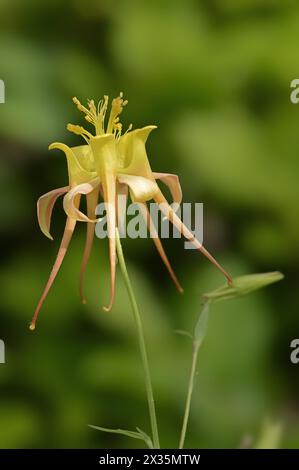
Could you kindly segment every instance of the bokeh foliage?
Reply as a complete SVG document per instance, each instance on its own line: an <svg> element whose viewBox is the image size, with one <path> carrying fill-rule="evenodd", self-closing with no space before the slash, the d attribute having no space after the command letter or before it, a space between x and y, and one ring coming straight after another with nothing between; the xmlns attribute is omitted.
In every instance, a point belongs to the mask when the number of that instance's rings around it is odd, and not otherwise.
<svg viewBox="0 0 299 470"><path fill-rule="evenodd" d="M185 200L205 202L205 243L233 275L279 269L285 273L286 281L251 296L215 306L199 362L199 373L186 445L190 447L238 447L244 435L258 436L266 417L283 422L283 447L299 446L298 403L298 371L289 362L289 342L298 335L298 241L299 108L289 102L290 81L298 76L298 48L299 6L291 0L229 0L154 0L150 2L133 0L43 0L2 0L0 8L0 78L6 82L6 105L0 105L0 175L2 194L0 204L2 249L0 337L6 341L7 364L0 367L0 447L120 447L137 446L126 438L102 434L86 427L88 423L109 427L140 428L149 431L141 368L130 309L122 279L118 276L116 305L110 315L100 310L108 297L107 243L97 240L88 274L89 304L81 307L77 291L77 278L84 241L84 227L81 223L33 335L27 327L55 255L65 219L61 208L55 208L53 230L56 240L51 244L38 230L35 211L36 198L49 190L66 184L66 167L63 155L46 151L52 140L77 145L78 139L65 131L65 123L81 120L71 101L71 96L99 99L104 93L112 96L123 90L130 103L123 116L125 123L139 127L149 124L159 125L148 145L153 170L180 174ZM184 250L181 240L164 243L186 291L182 297L177 294L150 240L125 240L124 247L145 322L163 445L171 448L177 445L191 351L189 340L173 333L177 329L192 329L200 310L200 295L222 283L222 277L197 252Z"/></svg>

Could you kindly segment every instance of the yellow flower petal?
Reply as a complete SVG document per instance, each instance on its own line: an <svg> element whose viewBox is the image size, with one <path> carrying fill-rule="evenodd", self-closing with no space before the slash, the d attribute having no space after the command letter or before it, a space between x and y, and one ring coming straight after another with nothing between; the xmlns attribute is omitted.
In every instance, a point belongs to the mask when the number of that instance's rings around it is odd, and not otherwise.
<svg viewBox="0 0 299 470"><path fill-rule="evenodd" d="M136 176L125 174L118 174L118 181L129 186L132 197L133 200L137 202L145 202L149 200L154 198L157 193L158 193L159 189L155 181L151 180L151 179L140 176Z"/></svg>
<svg viewBox="0 0 299 470"><path fill-rule="evenodd" d="M69 185L64 187L58 188L47 193L43 195L38 199L37 204L37 213L39 225L41 230L49 239L54 240L49 231L50 227L52 212L53 208L58 197L64 194L69 190Z"/></svg>
<svg viewBox="0 0 299 470"><path fill-rule="evenodd" d="M126 216L127 205L128 195L128 186L117 181L117 226L121 237L125 232Z"/></svg>
<svg viewBox="0 0 299 470"><path fill-rule="evenodd" d="M117 145L118 157L118 171L122 173L138 176L142 176L146 178L152 178L152 171L148 159L145 147L146 142L150 132L156 128L156 126L146 126L146 127L129 132L121 136Z"/></svg>
<svg viewBox="0 0 299 470"><path fill-rule="evenodd" d="M115 238L116 222L116 209L115 205L116 193L116 182L114 174L110 171L106 173L106 174L102 182L102 186L104 197L104 201L106 209L107 215L107 222L109 242L110 275L110 300L108 306L103 307L105 311L110 311L114 303L115 291L116 260L116 242Z"/></svg>
<svg viewBox="0 0 299 470"><path fill-rule="evenodd" d="M151 239L152 239L156 247L159 254L167 269L177 289L181 293L183 293L183 289L180 284L169 261L164 249L153 221L147 206L145 203L139 203L138 205L141 212L143 216L149 231Z"/></svg>
<svg viewBox="0 0 299 470"><path fill-rule="evenodd" d="M71 147L71 149L80 165L83 169L89 172L95 172L93 156L91 149L89 145L82 145L80 146Z"/></svg>
<svg viewBox="0 0 299 470"><path fill-rule="evenodd" d="M117 160L115 139L113 134L107 134L90 139L90 143L92 150L97 173L100 178L107 215L107 222L109 242L110 275L110 300L108 306L103 308L107 311L111 309L114 301L115 291L116 256L116 242L115 238L116 222L116 209L115 205L116 195L116 168Z"/></svg>
<svg viewBox="0 0 299 470"><path fill-rule="evenodd" d="M95 227L93 222L87 222L86 240L85 245L80 271L80 276L79 289L81 301L84 305L86 303L86 299L84 293L83 285L84 281L84 277L87 265L91 252L95 231ZM100 187L96 187L93 191L86 195L87 205L87 214L90 219L94 217L97 204L98 204L99 188Z"/></svg>
<svg viewBox="0 0 299 470"><path fill-rule="evenodd" d="M159 206L160 209L168 220L172 223L183 236L194 245L196 249L200 251L207 258L219 269L219 271L223 273L227 280L229 284L232 284L232 278L217 261L208 251L197 239L188 228L187 228L168 203L160 190L155 197L155 201Z"/></svg>
<svg viewBox="0 0 299 470"><path fill-rule="evenodd" d="M90 139L90 146L92 151L94 163L95 170L98 176L102 179L107 172L111 171L115 173L117 164L116 146L116 142L113 134L104 134Z"/></svg>
<svg viewBox="0 0 299 470"><path fill-rule="evenodd" d="M79 195L86 195L90 193L99 186L100 182L100 178L95 178L87 183L85 183L78 185L73 188L64 196L63 205L65 211L68 216L78 221L87 222L97 222L97 219L91 219L86 215L78 209L77 200Z"/></svg>
<svg viewBox="0 0 299 470"><path fill-rule="evenodd" d="M165 173L159 173L153 172L153 176L156 180L158 179L162 181L169 189L171 193L174 202L180 205L182 200L182 192L180 183L178 175Z"/></svg>
<svg viewBox="0 0 299 470"><path fill-rule="evenodd" d="M89 165L91 160L91 156L86 157L86 156L91 150L85 149L89 146L82 146L71 148L66 145L62 143L53 143L49 146L49 150L56 149L62 150L65 153L67 160L69 179L69 183L72 188L77 185L88 181L96 176L96 174L86 170L81 164L79 160L83 161L85 158L87 166Z"/></svg>
<svg viewBox="0 0 299 470"><path fill-rule="evenodd" d="M66 253L76 224L76 220L67 217L64 233L59 249L56 259L49 277L43 292L41 296L37 306L30 325L30 329L34 331L37 318L40 310L44 302L55 279L58 273L64 259Z"/></svg>

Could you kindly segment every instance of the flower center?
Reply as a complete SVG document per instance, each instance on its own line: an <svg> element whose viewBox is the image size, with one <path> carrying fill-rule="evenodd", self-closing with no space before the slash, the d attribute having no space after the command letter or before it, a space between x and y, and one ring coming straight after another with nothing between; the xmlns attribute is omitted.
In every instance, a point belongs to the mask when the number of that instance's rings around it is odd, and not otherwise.
<svg viewBox="0 0 299 470"><path fill-rule="evenodd" d="M95 129L95 133L94 135L81 126L72 124L67 124L67 130L83 137L88 144L89 140L95 136L106 134L113 134L117 140L122 134L122 124L119 117L125 105L127 105L128 101L123 99L123 93L121 92L118 97L117 97L112 100L110 113L106 128L105 125L105 119L108 106L109 98L106 94L96 107L94 100L88 100L88 107L83 106L79 100L75 97L73 99L74 104L77 106L78 110L84 113L86 121L93 125ZM127 131L128 132L133 128L131 123Z"/></svg>

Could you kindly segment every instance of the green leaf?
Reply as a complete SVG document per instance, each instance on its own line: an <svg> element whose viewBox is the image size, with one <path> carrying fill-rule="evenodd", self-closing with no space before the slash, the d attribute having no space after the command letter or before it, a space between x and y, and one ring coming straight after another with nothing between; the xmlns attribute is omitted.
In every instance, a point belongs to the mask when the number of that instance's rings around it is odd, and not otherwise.
<svg viewBox="0 0 299 470"><path fill-rule="evenodd" d="M176 332L175 333L182 336L185 336L189 338L193 339L192 334L187 331L178 329L174 331Z"/></svg>
<svg viewBox="0 0 299 470"><path fill-rule="evenodd" d="M277 271L273 272L247 275L234 278L232 285L225 284L219 288L208 293L203 294L203 300L210 302L215 302L239 297L250 293L256 290L276 282L284 278L283 274Z"/></svg>
<svg viewBox="0 0 299 470"><path fill-rule="evenodd" d="M88 425L90 428L104 432L115 434L119 434L124 435L131 438L142 440L146 443L149 448L153 448L153 445L150 437L144 432L137 428L137 432L128 430L120 429L113 429L92 425Z"/></svg>
<svg viewBox="0 0 299 470"><path fill-rule="evenodd" d="M194 340L199 347L202 343L206 335L208 326L209 312L209 304L207 301L204 305L199 317L199 318L195 327L194 334Z"/></svg>

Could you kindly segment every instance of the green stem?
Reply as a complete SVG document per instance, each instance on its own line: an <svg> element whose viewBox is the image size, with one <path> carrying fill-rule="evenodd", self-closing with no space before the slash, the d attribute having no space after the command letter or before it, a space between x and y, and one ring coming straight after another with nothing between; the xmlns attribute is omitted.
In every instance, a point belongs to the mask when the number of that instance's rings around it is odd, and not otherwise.
<svg viewBox="0 0 299 470"><path fill-rule="evenodd" d="M160 448L157 422L151 377L145 341L143 328L139 310L128 273L119 236L118 230L116 228L116 245L119 263L124 280L127 289L133 312L138 334L138 339L144 372L145 378L145 382L151 425L153 442L154 448L158 449Z"/></svg>
<svg viewBox="0 0 299 470"><path fill-rule="evenodd" d="M194 382L196 371L197 362L200 343L199 341L194 341L193 346L193 351L192 362L189 380L185 409L182 428L181 433L179 445L179 449L183 449L185 441L186 434L190 411L192 395L194 387Z"/></svg>

